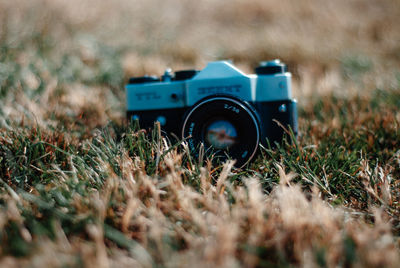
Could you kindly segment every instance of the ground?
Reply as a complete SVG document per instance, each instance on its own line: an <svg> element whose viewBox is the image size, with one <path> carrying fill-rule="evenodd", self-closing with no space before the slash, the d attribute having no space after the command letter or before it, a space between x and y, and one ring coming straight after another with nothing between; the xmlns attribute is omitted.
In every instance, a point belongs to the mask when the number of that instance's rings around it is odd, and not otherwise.
<svg viewBox="0 0 400 268"><path fill-rule="evenodd" d="M167 1L33 0L0 1L0 265L10 267L76 266L95 267L133 266L138 267L236 267L399 267L400 205L400 30L400 4L395 0L279 1L245 0L221 1ZM293 75L293 93L299 105L299 137L287 136L284 142L262 150L261 155L243 170L235 168L232 162L212 163L208 158L197 159L190 155L185 143L173 143L161 136L156 126L151 133L126 123L124 85L130 77L151 74L161 75L164 69L202 68L211 60L229 59L246 72L252 72L259 61L279 58L286 62Z"/></svg>

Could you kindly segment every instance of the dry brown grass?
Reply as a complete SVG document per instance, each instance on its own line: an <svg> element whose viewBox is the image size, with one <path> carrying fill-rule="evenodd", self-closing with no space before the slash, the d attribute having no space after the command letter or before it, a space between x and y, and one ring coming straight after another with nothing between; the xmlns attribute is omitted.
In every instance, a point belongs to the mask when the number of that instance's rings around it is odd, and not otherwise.
<svg viewBox="0 0 400 268"><path fill-rule="evenodd" d="M285 265L291 264L302 267L346 267L350 266L363 267L396 267L399 263L399 254L391 233L391 227L385 214L378 208L373 210L375 225L368 225L352 211L339 207L334 208L320 198L319 192L316 187L307 197L299 187L291 182L294 174L286 174L279 165L281 183L275 187L270 195L265 195L258 180L254 178L248 178L242 186L234 185L227 180L231 173L232 163L227 163L214 185L211 180L212 171L203 167L199 179L201 183L201 193L183 183L182 178L186 177L187 169L183 168L180 161L181 155L173 150L161 163L160 169L165 171L162 180L148 176L143 170L144 162L125 156L118 161L123 171L123 176L110 175L105 184L99 191L93 190L84 200L78 199L72 205L83 214L89 210L95 213L96 221L86 226L87 238L77 237L68 238L58 222L54 222L57 234L54 240L39 238L32 257L16 259L9 257L3 257L0 264L9 267L21 265L25 266L42 267L70 265L75 266L81 261L85 267L118 267L122 266L151 267L157 263L167 267L247 267ZM117 249L113 242L104 240L104 232L102 223L112 217L125 236L136 240L138 244L133 244L126 250ZM25 201L13 199L9 196L7 209L3 215L7 220L13 219L23 225L24 221L17 209L16 204ZM26 229L27 239L32 239Z"/></svg>
<svg viewBox="0 0 400 268"><path fill-rule="evenodd" d="M400 143L395 134L400 124L400 113L383 107L378 117L368 109L375 89L398 90L400 59L400 3L396 0L340 0L266 1L260 0L206 1L52 0L0 0L0 80L0 147L0 173L2 177L0 193L0 239L7 242L11 234L34 247L30 253L18 258L7 250L7 245L0 246L0 267L48 267L67 266L112 267L128 266L139 267L237 267L287 266L312 267L399 267L399 228L398 195L400 162L400 152L392 153ZM384 155L373 168L360 151L360 168L353 174L346 174L369 194L369 202L361 204L359 200L341 200L338 206L329 184L329 173L322 185L316 183L304 190L280 159L271 169L259 166L254 173L278 172L280 181L268 194L257 177L248 171L240 184L233 179L239 177L229 161L222 167L189 165L187 153L170 148L161 140L151 154L156 158L165 153L154 174L147 174L148 167L143 159L122 147L108 162L94 144L103 142L96 128L105 126L111 121L120 126L125 118L123 84L130 75L161 74L166 67L181 68L202 68L208 60L231 59L249 73L259 60L282 58L294 74L294 93L304 114L310 117L300 117L301 147L310 147L310 154L304 157L317 157L313 149L330 142L325 138L336 130L343 131L348 147L342 150L353 150L352 136L362 135L369 122L372 130L366 141L374 151L375 131L383 129L391 141L381 143L388 145L377 156ZM54 189L73 192L69 207L54 208L56 215L73 214L73 220L82 229L68 232L70 226L63 226L61 216L50 223L55 235L37 235L30 228L28 216L46 223L41 206L46 206L31 196L43 197L34 184L23 194L15 184L11 166L2 162L11 149L22 143L17 134L36 145L45 140L46 146L40 159L54 158L47 167L17 165L19 169L28 168L37 173L37 177L53 176L53 180L44 186L49 193ZM347 100L359 95L361 104L335 104L323 102L326 120L319 120L311 108L321 97L333 93ZM75 161L91 150L96 152L92 166L86 163L82 169ZM68 147L80 149L78 153L62 158L54 146L68 151ZM348 108L349 121L343 122L337 107ZM15 159L28 158L24 144ZM110 163L114 161L121 173L117 175ZM24 130L32 126L40 126L42 133L38 134L36 129ZM85 194L79 192L79 183L85 184ZM127 132L125 136L142 134ZM306 180L302 173L297 177Z"/></svg>

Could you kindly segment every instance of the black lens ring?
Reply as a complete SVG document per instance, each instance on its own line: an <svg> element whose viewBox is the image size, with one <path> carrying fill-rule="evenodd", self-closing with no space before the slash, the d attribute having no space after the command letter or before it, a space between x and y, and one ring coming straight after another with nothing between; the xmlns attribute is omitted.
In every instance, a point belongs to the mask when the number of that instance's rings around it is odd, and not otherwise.
<svg viewBox="0 0 400 268"><path fill-rule="evenodd" d="M260 139L260 132L259 121L256 113L249 104L237 98L223 95L223 96L216 95L204 99L195 104L191 110L187 114L184 121L182 129L182 137L187 139L189 148L192 152L196 152L198 144L203 141L201 137L205 122L209 121L214 117L218 117L227 119L227 121L233 124L238 131L238 136L242 143L232 147L228 153L232 158L236 159L236 166L241 167L247 164L254 156L257 150Z"/></svg>

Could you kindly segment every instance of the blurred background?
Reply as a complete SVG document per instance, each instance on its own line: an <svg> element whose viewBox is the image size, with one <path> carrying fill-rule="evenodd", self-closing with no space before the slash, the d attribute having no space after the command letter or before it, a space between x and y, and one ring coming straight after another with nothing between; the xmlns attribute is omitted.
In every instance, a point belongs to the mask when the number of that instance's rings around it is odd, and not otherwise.
<svg viewBox="0 0 400 268"><path fill-rule="evenodd" d="M147 74L161 75L167 66L177 70L187 68L203 68L209 60L230 59L246 72L252 72L259 61L279 58L286 62L294 76L294 94L302 107L311 99L331 93L342 95L367 94L373 90L398 88L400 79L400 2L396 0L337 0L333 1L315 0L290 1L254 0L235 0L229 1L207 0L203 1L161 0L138 1L134 0L112 0L108 1L92 0L16 0L12 1L0 0L0 126L6 126L14 122L35 122L45 126L74 126L79 125L93 127L104 125L110 120L123 118L125 109L123 86L129 77Z"/></svg>

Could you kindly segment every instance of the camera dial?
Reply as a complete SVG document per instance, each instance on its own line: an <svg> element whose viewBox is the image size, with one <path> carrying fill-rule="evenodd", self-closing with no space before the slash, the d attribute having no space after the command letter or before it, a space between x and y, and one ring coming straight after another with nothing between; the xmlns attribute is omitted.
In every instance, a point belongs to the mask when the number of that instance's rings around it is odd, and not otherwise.
<svg viewBox="0 0 400 268"><path fill-rule="evenodd" d="M196 155L198 152L198 146L203 143L207 152L214 153L217 158L224 160L228 158L227 155L236 160L236 166L241 167L245 165L255 155L260 139L260 128L258 116L252 107L246 102L232 96L215 95L206 98L198 102L187 114L184 121L182 129L182 136L187 139L190 150Z"/></svg>
<svg viewBox="0 0 400 268"><path fill-rule="evenodd" d="M168 69L167 68L162 76L161 79L163 82L168 82L172 81L173 77L173 74L171 69L169 68Z"/></svg>
<svg viewBox="0 0 400 268"><path fill-rule="evenodd" d="M160 79L158 77L154 76L149 76L145 75L147 76L137 77L133 77L129 79L129 85L134 84L138 84L151 83L160 82Z"/></svg>
<svg viewBox="0 0 400 268"><path fill-rule="evenodd" d="M256 74L261 75L269 75L283 73L287 72L287 66L279 60L277 58L276 60L260 62L260 65L256 68L255 69Z"/></svg>

